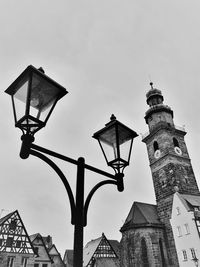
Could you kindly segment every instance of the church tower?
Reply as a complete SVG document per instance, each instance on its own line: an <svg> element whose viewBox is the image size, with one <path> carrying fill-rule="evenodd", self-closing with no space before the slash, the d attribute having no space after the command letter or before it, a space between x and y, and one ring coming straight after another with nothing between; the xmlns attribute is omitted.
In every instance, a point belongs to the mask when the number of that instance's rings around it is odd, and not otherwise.
<svg viewBox="0 0 200 267"><path fill-rule="evenodd" d="M180 194L195 195L200 195L189 156L184 138L186 134L184 129L175 125L173 119L173 110L168 106L163 104L164 99L161 91L153 87L153 83L150 83L151 89L147 92L146 96L149 107L145 115L145 120L149 128L148 134L144 136L142 141L146 144L147 148L150 165L153 181L157 205L157 209L158 215L162 223L165 225L167 242L166 245L171 261L170 266L179 266L176 251L173 235L170 222L172 207L173 196L175 192L179 192Z"/></svg>

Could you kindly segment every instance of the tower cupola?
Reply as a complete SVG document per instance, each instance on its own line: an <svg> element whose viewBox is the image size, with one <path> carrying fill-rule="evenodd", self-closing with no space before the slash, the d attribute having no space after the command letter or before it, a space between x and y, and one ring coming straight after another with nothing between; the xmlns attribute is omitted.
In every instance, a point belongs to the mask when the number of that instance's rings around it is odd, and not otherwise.
<svg viewBox="0 0 200 267"><path fill-rule="evenodd" d="M164 99L162 95L161 91L155 88L153 88L153 84L152 82L150 83L151 89L147 92L146 96L147 100L147 103L150 107L155 105L162 104Z"/></svg>
<svg viewBox="0 0 200 267"><path fill-rule="evenodd" d="M153 83L152 82L150 83L151 89L147 92L146 96L147 100L146 99L148 106L149 104L149 108L145 114L145 120L149 127L150 132L151 131L155 129L160 123L165 123L169 126L174 126L173 119L173 113L172 109L168 106L163 104L164 98L160 90L153 87Z"/></svg>

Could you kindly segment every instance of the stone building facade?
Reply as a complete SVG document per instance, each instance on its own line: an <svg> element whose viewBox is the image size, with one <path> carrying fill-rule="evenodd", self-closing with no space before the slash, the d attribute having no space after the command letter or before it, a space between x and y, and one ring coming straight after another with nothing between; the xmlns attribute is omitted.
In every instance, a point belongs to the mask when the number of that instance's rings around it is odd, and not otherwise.
<svg viewBox="0 0 200 267"><path fill-rule="evenodd" d="M138 267L143 266L174 266L172 267L180 266L177 255L176 246L170 221L172 212L173 197L175 193L195 196L199 196L200 194L194 174L189 156L184 138L186 134L184 129L175 125L173 119L173 110L168 106L163 104L164 99L161 91L153 87L153 83L150 83L151 88L146 95L149 108L145 115L145 120L149 128L149 132L144 136L142 141L146 144L153 182L156 200L155 212L149 216L149 210L140 204L140 210L143 215L143 220L138 212L130 212L124 224L121 229L122 234L121 247L122 245L121 266L125 266L129 267L136 266ZM156 219L159 223L154 224Z"/></svg>

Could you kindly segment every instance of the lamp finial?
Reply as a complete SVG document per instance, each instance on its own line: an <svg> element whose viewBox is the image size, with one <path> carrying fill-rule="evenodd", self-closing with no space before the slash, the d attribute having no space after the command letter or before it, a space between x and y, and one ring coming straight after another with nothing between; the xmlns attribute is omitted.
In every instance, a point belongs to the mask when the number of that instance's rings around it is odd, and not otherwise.
<svg viewBox="0 0 200 267"><path fill-rule="evenodd" d="M110 118L111 121L116 120L116 118L114 114L112 114Z"/></svg>

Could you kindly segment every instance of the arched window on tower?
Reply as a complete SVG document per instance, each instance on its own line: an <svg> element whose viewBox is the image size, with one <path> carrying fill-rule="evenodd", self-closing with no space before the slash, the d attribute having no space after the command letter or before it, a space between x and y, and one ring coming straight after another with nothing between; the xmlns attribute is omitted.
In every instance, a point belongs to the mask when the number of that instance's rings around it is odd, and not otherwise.
<svg viewBox="0 0 200 267"><path fill-rule="evenodd" d="M160 238L159 241L159 245L160 251L161 261L162 265L160 266L165 267L167 266L165 260L163 246L162 240Z"/></svg>
<svg viewBox="0 0 200 267"><path fill-rule="evenodd" d="M151 266L149 264L148 258L148 254L146 242L144 238L142 238L141 243L141 257L142 267L147 267Z"/></svg>
<svg viewBox="0 0 200 267"><path fill-rule="evenodd" d="M174 147L179 147L179 143L177 139L175 138L173 138L173 141Z"/></svg>
<svg viewBox="0 0 200 267"><path fill-rule="evenodd" d="M159 146L157 141L154 141L153 145L154 149L154 151L155 153L158 149L159 151Z"/></svg>

